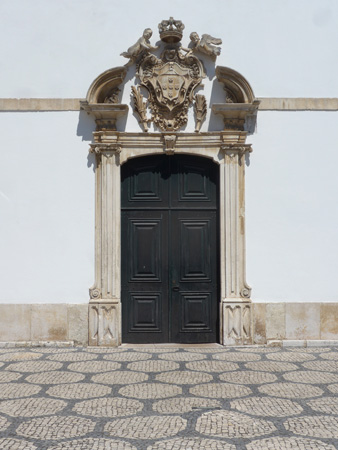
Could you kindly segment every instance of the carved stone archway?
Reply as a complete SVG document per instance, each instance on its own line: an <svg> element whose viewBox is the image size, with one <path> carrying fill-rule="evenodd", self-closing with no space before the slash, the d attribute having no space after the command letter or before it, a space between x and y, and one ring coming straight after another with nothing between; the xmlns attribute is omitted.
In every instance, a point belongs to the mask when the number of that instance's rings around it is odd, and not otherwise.
<svg viewBox="0 0 338 450"><path fill-rule="evenodd" d="M214 160L220 167L220 282L221 286L220 301L220 343L225 344L251 343L251 288L246 284L245 229L245 155L252 151L251 145L246 143L247 133L246 124L254 119L259 103L255 98L251 87L242 75L232 69L218 66L216 70L216 77L224 86L226 94L224 103L213 104L211 108L215 114L220 114L224 120L224 131L198 132L190 133L170 130L177 128L179 123L170 112L162 112L165 117L167 129L157 132L147 132L147 126L143 132L136 133L116 131L116 119L128 112L128 106L118 102L118 87L123 81L126 74L126 66L106 71L93 82L88 92L86 101L82 102L82 108L96 117L97 129L93 134L93 142L90 146L90 151L95 154L97 163L95 173L96 180L95 271L95 282L90 291L89 316L89 345L117 346L121 344L121 274L120 235L121 221L120 198L120 168L128 159L153 154L186 154L203 156ZM143 102L141 98L135 98L135 109L138 113L142 124L146 121L145 110L141 111ZM141 60L158 64L158 59L154 61L146 51ZM161 104L160 100L153 98L153 107L157 114ZM197 100L195 95L195 112L200 106L205 107L205 101ZM197 119L203 120L205 116L196 114ZM157 123L164 123L159 116ZM166 60L162 64L169 64Z"/></svg>

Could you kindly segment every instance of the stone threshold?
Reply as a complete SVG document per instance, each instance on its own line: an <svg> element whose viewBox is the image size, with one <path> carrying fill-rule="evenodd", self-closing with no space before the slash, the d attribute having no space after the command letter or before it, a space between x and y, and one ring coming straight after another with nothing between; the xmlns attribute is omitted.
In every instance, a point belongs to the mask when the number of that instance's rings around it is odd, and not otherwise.
<svg viewBox="0 0 338 450"><path fill-rule="evenodd" d="M120 347L122 348L143 349L152 349L156 350L158 348L196 348L215 349L224 348L224 346L220 344L216 343L210 343L190 344L170 343L148 344L136 344L122 343Z"/></svg>
<svg viewBox="0 0 338 450"><path fill-rule="evenodd" d="M0 98L0 112L45 112L80 111L81 107L80 102L86 100L79 98ZM338 98L322 98L318 97L308 98L264 98L257 98L260 101L259 110L264 111L338 111Z"/></svg>

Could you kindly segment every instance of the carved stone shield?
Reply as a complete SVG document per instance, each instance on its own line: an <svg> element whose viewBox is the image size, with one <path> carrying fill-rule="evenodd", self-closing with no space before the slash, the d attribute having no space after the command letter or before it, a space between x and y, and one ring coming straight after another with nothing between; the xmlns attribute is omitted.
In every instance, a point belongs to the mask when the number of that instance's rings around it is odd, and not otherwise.
<svg viewBox="0 0 338 450"><path fill-rule="evenodd" d="M202 64L196 56L188 56L184 54L178 49L169 48L164 51L160 58L150 55L146 56L140 64L138 74L142 84L149 92L148 102L152 113L152 121L164 131L175 131L185 125L188 119L188 109L192 101L195 88L199 85L203 77L205 76Z"/></svg>
<svg viewBox="0 0 338 450"><path fill-rule="evenodd" d="M159 68L154 68L153 77L149 80L156 94L156 98L159 103L165 106L171 111L177 106L182 104L185 99L185 95L192 81L190 80L189 69L181 67L179 64L170 62Z"/></svg>

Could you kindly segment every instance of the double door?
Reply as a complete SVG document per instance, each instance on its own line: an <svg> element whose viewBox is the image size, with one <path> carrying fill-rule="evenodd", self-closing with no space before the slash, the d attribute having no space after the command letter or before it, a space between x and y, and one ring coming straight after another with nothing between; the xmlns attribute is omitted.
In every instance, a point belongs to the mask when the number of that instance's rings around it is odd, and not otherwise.
<svg viewBox="0 0 338 450"><path fill-rule="evenodd" d="M160 155L132 159L122 166L121 229L122 279L122 341L132 343L198 343L217 342L218 338L219 297L218 238L218 167L211 160L185 155Z"/></svg>

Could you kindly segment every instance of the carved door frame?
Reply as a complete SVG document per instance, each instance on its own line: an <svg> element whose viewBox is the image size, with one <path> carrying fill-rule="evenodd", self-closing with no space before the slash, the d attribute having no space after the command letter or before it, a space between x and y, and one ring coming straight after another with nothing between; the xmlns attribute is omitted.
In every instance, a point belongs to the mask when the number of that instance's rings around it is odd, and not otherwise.
<svg viewBox="0 0 338 450"><path fill-rule="evenodd" d="M211 158L220 166L220 227L220 340L222 344L251 343L251 312L250 289L245 280L245 211L244 194L245 154L251 151L251 146L245 143L246 132L236 132L237 142L233 143L233 133L228 131L205 133L132 133L111 131L106 133L102 131L98 142L91 145L91 150L96 156L97 164L95 173L96 179L96 227L95 284L90 290L89 319L89 345L100 345L117 346L121 344L121 259L120 248L121 211L120 204L121 174L120 168L128 159L157 154L187 154Z"/></svg>
<svg viewBox="0 0 338 450"><path fill-rule="evenodd" d="M95 251L95 282L90 291L89 316L89 345L101 345L116 346L121 344L121 278L120 229L121 225L120 210L120 166L129 159L147 155L160 154L184 154L202 156L213 159L220 167L220 303L220 343L225 344L240 344L251 343L251 290L246 282L245 265L245 155L251 151L251 145L245 143L249 130L254 131L259 101L255 99L253 91L249 83L241 74L230 68L217 66L215 72L218 82L222 84L225 90L225 102L210 105L212 112L223 117L224 131L199 132L199 125L195 133L179 132L147 132L133 133L116 131L116 120L127 113L129 108L126 104L108 102L112 95L118 100L117 93L126 76L127 66L122 66L107 70L95 79L88 90L86 100L81 102L81 108L95 116L97 128L93 133L93 142L90 146L90 151L96 155L97 165L95 171L96 186ZM144 107L143 101L137 105ZM197 117L198 107L195 112Z"/></svg>

